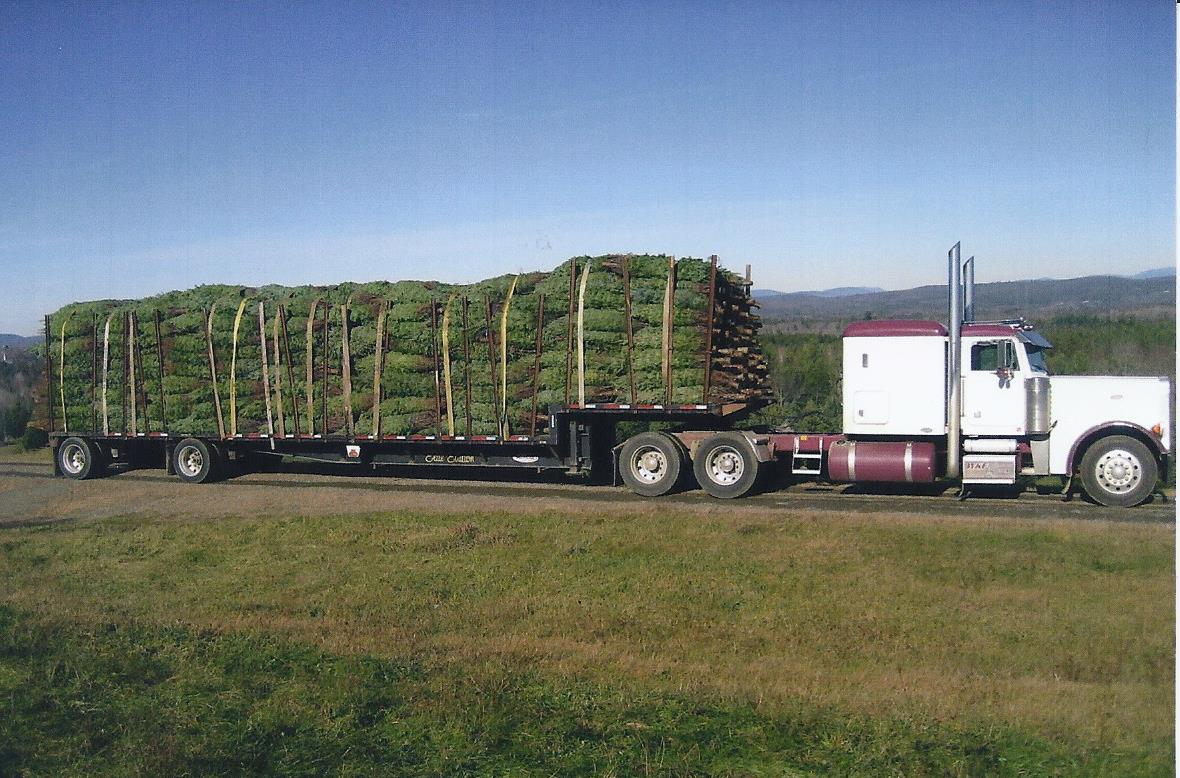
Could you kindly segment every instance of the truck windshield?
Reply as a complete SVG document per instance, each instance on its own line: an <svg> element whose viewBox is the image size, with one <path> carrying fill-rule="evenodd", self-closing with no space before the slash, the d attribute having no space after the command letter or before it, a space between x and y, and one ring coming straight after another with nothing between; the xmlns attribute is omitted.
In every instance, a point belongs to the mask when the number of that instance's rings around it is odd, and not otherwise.
<svg viewBox="0 0 1180 778"><path fill-rule="evenodd" d="M1026 345L1026 352L1031 372L1048 375L1049 372L1045 356L1045 349L1036 346Z"/></svg>

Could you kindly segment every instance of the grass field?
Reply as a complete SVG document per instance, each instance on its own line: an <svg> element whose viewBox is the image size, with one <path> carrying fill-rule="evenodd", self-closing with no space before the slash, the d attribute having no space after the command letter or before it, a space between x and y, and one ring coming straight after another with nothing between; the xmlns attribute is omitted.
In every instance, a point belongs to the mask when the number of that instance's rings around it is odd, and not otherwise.
<svg viewBox="0 0 1180 778"><path fill-rule="evenodd" d="M1167 775L1173 762L1173 527L1093 521L948 520L891 514L862 517L793 513L735 518L688 516L654 508L646 512L604 516L397 512L369 516L236 518L214 521L149 517L4 528L0 539L0 774L383 774L632 774Z"/></svg>

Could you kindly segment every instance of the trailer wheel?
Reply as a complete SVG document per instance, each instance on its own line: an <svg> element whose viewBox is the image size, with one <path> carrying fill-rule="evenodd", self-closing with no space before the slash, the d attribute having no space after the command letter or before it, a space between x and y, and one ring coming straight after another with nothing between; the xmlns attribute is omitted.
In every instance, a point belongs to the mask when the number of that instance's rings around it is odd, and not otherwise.
<svg viewBox="0 0 1180 778"><path fill-rule="evenodd" d="M1102 505L1110 507L1131 507L1145 501L1155 487L1158 479L1158 468L1155 457L1142 442L1131 437L1119 435L1113 435L1099 439L1088 448L1081 462L1081 473L1084 490L1089 497Z"/></svg>
<svg viewBox="0 0 1180 778"><path fill-rule="evenodd" d="M735 432L723 432L706 439L698 446L693 465L695 476L702 489L711 496L724 499L738 498L749 494L758 482L762 468L749 441L742 434Z"/></svg>
<svg viewBox="0 0 1180 778"><path fill-rule="evenodd" d="M78 437L68 437L60 444L57 451L58 464L60 471L65 477L77 480L81 480L100 477L105 473L106 463L103 453L95 443Z"/></svg>
<svg viewBox="0 0 1180 778"><path fill-rule="evenodd" d="M684 450L676 440L668 435L656 432L645 432L628 439L621 449L619 463L621 479L634 493L649 497L661 496L670 493L679 484L685 456Z"/></svg>
<svg viewBox="0 0 1180 778"><path fill-rule="evenodd" d="M219 455L215 448L198 439L185 437L174 449L172 462L175 473L183 481L190 483L206 483L216 479L221 472Z"/></svg>

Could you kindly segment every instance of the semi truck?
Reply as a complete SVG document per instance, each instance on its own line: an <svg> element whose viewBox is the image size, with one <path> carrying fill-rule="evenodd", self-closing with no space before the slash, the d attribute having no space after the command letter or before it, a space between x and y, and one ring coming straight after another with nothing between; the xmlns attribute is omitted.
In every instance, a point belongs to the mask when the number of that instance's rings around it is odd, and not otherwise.
<svg viewBox="0 0 1180 778"><path fill-rule="evenodd" d="M695 485L712 498L740 498L764 486L776 474L794 480L868 484L955 484L965 493L978 486L1015 485L1025 479L1053 475L1065 477L1067 497L1077 485L1095 503L1126 508L1146 501L1154 493L1171 452L1171 385L1166 377L1050 376L1045 355L1052 345L1025 319L986 321L975 318L974 256L963 262L958 243L947 254L947 324L926 320L870 320L851 323L842 334L842 431L815 432L742 426L762 402L678 404L668 403L568 403L550 406L548 428L535 435L380 435L287 434L179 435L165 431L85 433L51 430L55 475L73 479L99 478L113 465L163 468L185 483L204 483L266 463L305 461L352 464L367 471L392 466L421 467L424 474L447 468L478 468L506 472L561 472L625 486L640 496L657 497ZM47 386L53 386L53 361L46 359ZM645 428L620 440L619 429Z"/></svg>

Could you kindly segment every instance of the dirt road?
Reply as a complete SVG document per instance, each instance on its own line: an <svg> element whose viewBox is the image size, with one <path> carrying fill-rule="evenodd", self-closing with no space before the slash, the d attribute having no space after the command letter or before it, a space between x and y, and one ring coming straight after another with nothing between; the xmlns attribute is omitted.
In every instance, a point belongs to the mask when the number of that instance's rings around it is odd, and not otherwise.
<svg viewBox="0 0 1180 778"><path fill-rule="evenodd" d="M718 501L696 490L654 500L642 499L619 487L593 486L552 479L508 482L472 479L471 475L449 478L327 474L323 472L270 472L246 474L220 483L196 486L183 484L159 470L138 470L84 483L53 477L47 464L26 460L0 460L0 524L29 523L150 514L192 518L256 515L329 515L414 510L483 513L487 512L642 513L674 507L678 513L711 516L745 516L807 512L844 516L870 513L958 518L1070 519L1133 522L1173 522L1175 506L1160 499L1135 509L1112 509L1090 504L1078 497L1067 503L1057 496L1031 494L979 496L960 502L951 490L923 495L863 491L857 488L804 484L735 501Z"/></svg>

